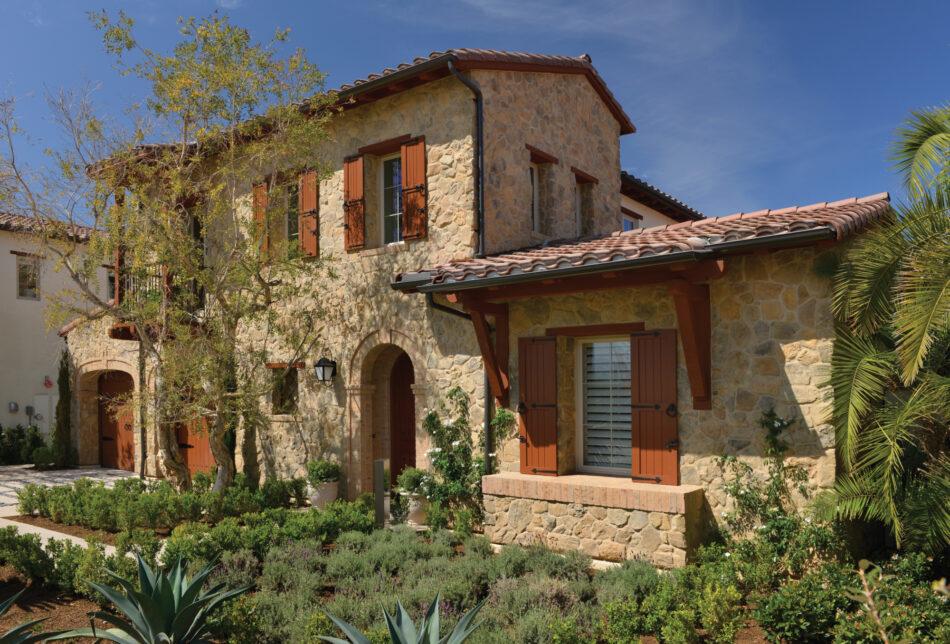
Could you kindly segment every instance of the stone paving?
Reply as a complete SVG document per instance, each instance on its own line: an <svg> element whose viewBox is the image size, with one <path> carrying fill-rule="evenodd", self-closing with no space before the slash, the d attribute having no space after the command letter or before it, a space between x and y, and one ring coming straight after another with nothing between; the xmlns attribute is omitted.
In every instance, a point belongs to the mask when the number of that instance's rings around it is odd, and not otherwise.
<svg viewBox="0 0 950 644"><path fill-rule="evenodd" d="M97 481L102 481L108 486L112 485L116 480L135 476L135 472L92 466L85 466L72 469L41 471L35 470L32 465L13 465L9 466L0 466L0 514L10 514L10 509L15 508L17 502L16 491L31 483L51 486L69 484L75 480L84 477Z"/></svg>

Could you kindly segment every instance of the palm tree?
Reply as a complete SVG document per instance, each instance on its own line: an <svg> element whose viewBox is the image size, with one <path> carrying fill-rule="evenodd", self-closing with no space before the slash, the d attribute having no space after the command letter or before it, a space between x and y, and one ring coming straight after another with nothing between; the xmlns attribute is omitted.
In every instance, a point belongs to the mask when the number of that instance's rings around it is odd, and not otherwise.
<svg viewBox="0 0 950 644"><path fill-rule="evenodd" d="M950 157L950 106L913 113L898 131L891 157L904 178L909 201L894 207L894 216L860 238L847 252L837 271L834 289L834 311L838 325L830 378L834 396L832 415L842 472L831 495L818 504L823 515L882 521L892 533L898 546L933 553L950 545L950 453L947 424L950 417Z"/></svg>

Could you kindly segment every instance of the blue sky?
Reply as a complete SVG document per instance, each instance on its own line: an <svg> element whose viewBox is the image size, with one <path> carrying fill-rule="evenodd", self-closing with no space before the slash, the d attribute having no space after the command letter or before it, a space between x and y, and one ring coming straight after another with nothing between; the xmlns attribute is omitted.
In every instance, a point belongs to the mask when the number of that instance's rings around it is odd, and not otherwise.
<svg viewBox="0 0 950 644"><path fill-rule="evenodd" d="M0 57L5 63L6 94L20 97L19 114L39 148L59 145L58 134L46 114L44 91L90 82L100 84L99 99L107 110L119 110L147 89L117 75L83 12L88 9L124 7L137 21L139 38L153 48L169 48L177 36L176 18L181 15L205 16L217 8L262 39L279 27L291 27L291 43L305 48L311 60L329 74L329 88L431 52L456 47L486 48L568 55L588 54L639 130L622 138L622 167L710 215L807 204L888 190L898 199L903 191L886 158L894 130L910 110L947 102L950 2L741 1L503 0L351 0L344 2L261 0L133 0L85 4L74 0L0 0L4 18L0 27Z"/></svg>

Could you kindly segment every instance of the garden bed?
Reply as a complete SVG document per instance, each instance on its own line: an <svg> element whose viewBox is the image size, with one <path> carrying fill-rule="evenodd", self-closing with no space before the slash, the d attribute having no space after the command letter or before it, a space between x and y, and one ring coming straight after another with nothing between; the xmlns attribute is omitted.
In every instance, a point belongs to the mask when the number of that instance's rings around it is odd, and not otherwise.
<svg viewBox="0 0 950 644"><path fill-rule="evenodd" d="M16 593L25 589L24 593L0 620L0 634L5 632L24 622L44 618L50 618L37 627L45 631L74 629L89 624L88 612L100 610L98 605L86 598L47 585L30 583L20 574L11 568L5 566L0 568L0 600L5 600ZM92 639L77 639L76 642L92 642Z"/></svg>
<svg viewBox="0 0 950 644"><path fill-rule="evenodd" d="M3 517L8 520L33 526L61 534L80 538L85 540L89 537L93 537L104 544L114 546L116 542L116 533L92 529L82 526L58 523L41 516L18 515ZM168 532L164 530L165 534L158 533L160 537L167 536Z"/></svg>

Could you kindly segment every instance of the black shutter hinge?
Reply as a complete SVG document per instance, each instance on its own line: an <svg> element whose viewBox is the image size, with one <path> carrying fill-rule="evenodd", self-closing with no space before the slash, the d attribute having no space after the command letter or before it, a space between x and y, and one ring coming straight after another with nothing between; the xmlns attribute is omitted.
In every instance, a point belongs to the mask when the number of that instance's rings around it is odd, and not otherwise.
<svg viewBox="0 0 950 644"><path fill-rule="evenodd" d="M658 483L662 482L661 481L660 477L644 477L632 475L631 478L632 480L651 481Z"/></svg>

